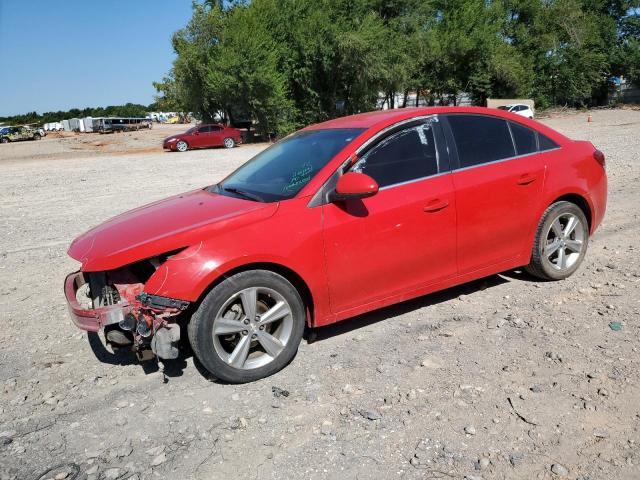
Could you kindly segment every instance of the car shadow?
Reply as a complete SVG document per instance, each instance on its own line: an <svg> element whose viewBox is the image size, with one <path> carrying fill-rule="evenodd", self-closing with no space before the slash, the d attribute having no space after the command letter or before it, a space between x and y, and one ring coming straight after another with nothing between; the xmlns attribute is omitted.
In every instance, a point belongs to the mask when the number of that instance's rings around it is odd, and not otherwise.
<svg viewBox="0 0 640 480"><path fill-rule="evenodd" d="M510 282L508 274L497 274L467 283L386 307L329 325L317 328L310 328L305 331L304 339L310 344L350 332L425 307L443 303L454 299L462 295L466 295Z"/></svg>
<svg viewBox="0 0 640 480"><path fill-rule="evenodd" d="M538 283L547 282L547 280L542 279L529 274L526 270L522 269L510 270L512 271L503 272L501 275L508 278L525 282Z"/></svg>
<svg viewBox="0 0 640 480"><path fill-rule="evenodd" d="M89 346L96 357L101 363L124 366L133 364L138 362L135 355L129 348L124 348L113 351L108 350L97 332L87 332Z"/></svg>
<svg viewBox="0 0 640 480"><path fill-rule="evenodd" d="M139 364L146 375L158 372L161 368L156 357L145 361L140 361L132 350L127 347L111 351L106 347L103 341L97 332L87 332L88 342L93 353L100 362L111 365L125 366ZM163 362L164 368L164 375L169 378L182 376L187 364L186 360L192 355L190 348L186 349L181 348L178 358L171 360L166 360Z"/></svg>

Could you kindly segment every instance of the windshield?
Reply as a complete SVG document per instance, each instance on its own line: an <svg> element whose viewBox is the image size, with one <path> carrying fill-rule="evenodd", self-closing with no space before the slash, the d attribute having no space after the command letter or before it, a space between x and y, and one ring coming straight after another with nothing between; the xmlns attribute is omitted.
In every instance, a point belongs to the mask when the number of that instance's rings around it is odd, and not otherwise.
<svg viewBox="0 0 640 480"><path fill-rule="evenodd" d="M214 188L217 193L230 194L257 201L269 202L289 199L293 197L339 152L365 129L328 129L304 131L298 132L276 143L256 156L237 170Z"/></svg>

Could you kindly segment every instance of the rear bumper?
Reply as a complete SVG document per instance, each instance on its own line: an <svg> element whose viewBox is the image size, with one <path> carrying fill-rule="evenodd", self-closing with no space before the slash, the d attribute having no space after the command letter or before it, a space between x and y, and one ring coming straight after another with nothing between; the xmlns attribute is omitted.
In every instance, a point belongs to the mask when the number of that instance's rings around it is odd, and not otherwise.
<svg viewBox="0 0 640 480"><path fill-rule="evenodd" d="M68 308L72 321L79 329L90 332L97 332L103 327L107 325L118 323L123 320L125 315L131 312L132 308L127 302L115 305L107 306L95 309L86 309L81 306L77 300L76 295L79 288L86 283L84 276L81 272L75 272L66 277L64 285L64 291L67 302Z"/></svg>
<svg viewBox="0 0 640 480"><path fill-rule="evenodd" d="M602 174L596 183L591 186L588 196L591 204L592 214L590 234L593 235L603 220L606 212L608 193L608 179L605 171L603 170Z"/></svg>

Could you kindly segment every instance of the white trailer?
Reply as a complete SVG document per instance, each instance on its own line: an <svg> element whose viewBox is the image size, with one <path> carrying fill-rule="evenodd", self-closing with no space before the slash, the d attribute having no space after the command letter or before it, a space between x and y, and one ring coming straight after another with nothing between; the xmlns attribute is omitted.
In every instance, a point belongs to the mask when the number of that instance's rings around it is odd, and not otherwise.
<svg viewBox="0 0 640 480"><path fill-rule="evenodd" d="M84 126L85 132L93 132L93 121L92 117L86 117L82 120L84 121Z"/></svg>

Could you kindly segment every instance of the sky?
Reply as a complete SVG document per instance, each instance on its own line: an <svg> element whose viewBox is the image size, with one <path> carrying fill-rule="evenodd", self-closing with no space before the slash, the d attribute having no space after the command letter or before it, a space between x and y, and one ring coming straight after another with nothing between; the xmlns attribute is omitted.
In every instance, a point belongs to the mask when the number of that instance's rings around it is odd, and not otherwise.
<svg viewBox="0 0 640 480"><path fill-rule="evenodd" d="M0 0L0 117L34 111L41 112L124 104L128 102L146 104L153 103L155 92L151 82L159 80L168 72L175 57L171 44L171 35L185 25L191 16L191 0L56 0Z"/></svg>

